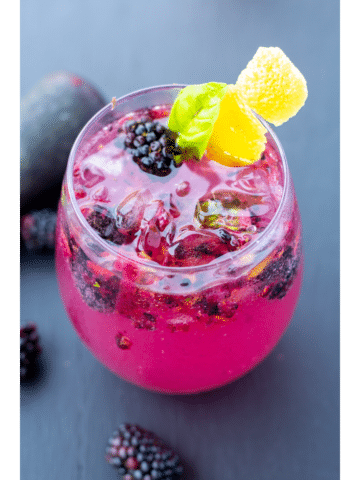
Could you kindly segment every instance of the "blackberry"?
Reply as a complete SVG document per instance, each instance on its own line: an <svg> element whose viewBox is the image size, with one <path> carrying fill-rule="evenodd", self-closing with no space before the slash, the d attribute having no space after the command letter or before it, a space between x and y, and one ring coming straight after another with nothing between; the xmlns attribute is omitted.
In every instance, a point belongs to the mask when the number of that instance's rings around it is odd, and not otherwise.
<svg viewBox="0 0 360 480"><path fill-rule="evenodd" d="M130 241L127 234L118 230L116 223L116 219L109 209L103 206L97 205L92 207L92 211L85 217L89 225L99 234L101 238L116 244L121 245Z"/></svg>
<svg viewBox="0 0 360 480"><path fill-rule="evenodd" d="M205 322L209 324L216 322L222 322L233 317L239 306L235 301L231 299L231 290L227 285L222 287L218 287L216 292L212 289L203 292L198 298L195 303L195 307L198 309L197 316L198 320Z"/></svg>
<svg viewBox="0 0 360 480"><path fill-rule="evenodd" d="M263 291L263 296L268 296L269 299L282 299L286 294L290 288L298 271L299 261L299 257L295 257L292 246L287 246L282 254L280 258L271 263L257 276L258 280L265 282L266 286Z"/></svg>
<svg viewBox="0 0 360 480"><path fill-rule="evenodd" d="M47 208L37 211L33 211L25 215L21 219L21 233L26 249L30 251L47 249L51 250L54 249L55 243L56 212L56 211Z"/></svg>
<svg viewBox="0 0 360 480"><path fill-rule="evenodd" d="M212 247L207 243L205 242L194 247L195 256L201 257L204 255L213 255Z"/></svg>
<svg viewBox="0 0 360 480"><path fill-rule="evenodd" d="M114 311L120 282L118 277L104 268L100 267L93 263L79 246L71 260L71 265L74 281L81 295L84 302L91 308L100 312L110 313Z"/></svg>
<svg viewBox="0 0 360 480"><path fill-rule="evenodd" d="M150 330L151 331L156 329L156 317L149 313L145 312L143 312L141 316L139 316L134 320L134 324L135 328L142 329Z"/></svg>
<svg viewBox="0 0 360 480"><path fill-rule="evenodd" d="M209 315L209 316L214 315L219 315L219 307L218 302L216 298L212 298L215 296L211 295L203 294L196 302L196 306L200 307L202 313Z"/></svg>
<svg viewBox="0 0 360 480"><path fill-rule="evenodd" d="M133 326L138 329L153 331L157 330L157 319L153 314L148 313L156 300L155 299L155 294L151 291L142 289L135 286L132 287L126 280L120 284L121 292L120 296L122 301L117 302L116 306L117 312L128 317L131 321ZM128 276L131 270L131 266L129 263L125 268Z"/></svg>
<svg viewBox="0 0 360 480"><path fill-rule="evenodd" d="M125 147L132 155L133 161L145 172L161 177L169 175L173 170L182 165L175 161L174 156L182 153L181 149L176 143L175 134L158 122L146 117L138 121L131 120L125 124L124 129L126 135L124 143Z"/></svg>
<svg viewBox="0 0 360 480"><path fill-rule="evenodd" d="M121 480L176 480L181 477L183 470L179 457L157 437L152 433L136 425L124 423L118 428L109 439L105 457L107 462L117 469Z"/></svg>
<svg viewBox="0 0 360 480"><path fill-rule="evenodd" d="M30 379L33 375L35 371L35 367L36 361L41 352L41 348L39 344L39 338L36 325L33 323L28 323L28 324L20 328L20 380L23 381Z"/></svg>

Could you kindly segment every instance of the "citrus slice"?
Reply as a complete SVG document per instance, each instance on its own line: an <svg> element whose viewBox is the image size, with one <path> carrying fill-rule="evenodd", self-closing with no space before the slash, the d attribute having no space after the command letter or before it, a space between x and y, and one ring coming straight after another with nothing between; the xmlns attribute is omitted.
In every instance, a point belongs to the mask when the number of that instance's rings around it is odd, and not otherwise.
<svg viewBox="0 0 360 480"><path fill-rule="evenodd" d="M279 47L259 47L256 53L245 69L239 75L236 85L248 106L267 121L277 126L285 122L296 114L304 104L308 94L306 81L301 73Z"/></svg>
<svg viewBox="0 0 360 480"><path fill-rule="evenodd" d="M235 85L228 85L228 89L220 104L220 109L218 117L215 122L207 148L207 155L213 160L221 164L232 167L248 165L258 160L265 147L266 139L265 135L266 129L254 115L244 99L243 99L239 90Z"/></svg>

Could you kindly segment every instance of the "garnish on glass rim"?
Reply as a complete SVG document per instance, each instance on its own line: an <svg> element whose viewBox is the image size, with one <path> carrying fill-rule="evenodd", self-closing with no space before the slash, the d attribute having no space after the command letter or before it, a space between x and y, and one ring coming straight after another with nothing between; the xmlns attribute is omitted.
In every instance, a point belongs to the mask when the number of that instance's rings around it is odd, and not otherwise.
<svg viewBox="0 0 360 480"><path fill-rule="evenodd" d="M168 127L178 135L178 144L185 151L183 158L195 157L201 159L206 150L212 159L226 166L243 166L256 162L265 148L266 140L266 129L253 113L253 111L275 125L280 125L296 114L304 104L308 94L305 78L279 47L259 47L255 55L238 77L236 85L212 82L204 84L187 86L180 92L173 105L169 119Z"/></svg>
<svg viewBox="0 0 360 480"><path fill-rule="evenodd" d="M220 105L220 113L214 125L211 137L207 146L207 152L210 158L223 165L233 167L245 166L253 163L259 159L265 148L266 140L265 134L266 129L253 113L242 97L238 88L234 85L229 85L227 93Z"/></svg>
<svg viewBox="0 0 360 480"><path fill-rule="evenodd" d="M190 85L181 90L174 103L171 111L168 123L168 128L178 134L177 142L180 147L185 150L185 155L189 157L194 156L199 159L203 156L209 141L216 120L217 120L220 110L220 102L224 97L228 88L228 84L211 82L210 83L195 85Z"/></svg>
<svg viewBox="0 0 360 480"><path fill-rule="evenodd" d="M305 102L308 94L306 82L305 78L297 68L279 47L259 47L256 53L245 69L240 74L237 80L236 85L244 98L248 106L268 122L278 126L287 121L292 117L296 115Z"/></svg>

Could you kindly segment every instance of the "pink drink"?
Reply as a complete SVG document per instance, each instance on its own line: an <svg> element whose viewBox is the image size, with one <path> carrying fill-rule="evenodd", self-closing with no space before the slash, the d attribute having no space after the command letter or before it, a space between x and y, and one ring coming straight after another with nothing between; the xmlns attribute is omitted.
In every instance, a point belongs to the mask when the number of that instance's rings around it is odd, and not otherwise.
<svg viewBox="0 0 360 480"><path fill-rule="evenodd" d="M290 175L281 146L266 124L268 142L262 158L251 166L238 168L223 166L207 158L185 162L178 166L168 160L160 176L149 170L145 152L140 159L139 146L134 148L135 140L149 133L155 131L154 143L164 138L163 132L172 103L181 87L169 86L141 91L118 100L115 109L108 105L90 121L78 138L71 153L59 207L56 258L60 292L70 319L83 342L102 363L124 379L148 389L169 393L189 393L207 390L223 385L243 375L261 361L276 345L291 319L300 290L302 265L300 217ZM146 124L147 132L135 134L134 129Z"/></svg>

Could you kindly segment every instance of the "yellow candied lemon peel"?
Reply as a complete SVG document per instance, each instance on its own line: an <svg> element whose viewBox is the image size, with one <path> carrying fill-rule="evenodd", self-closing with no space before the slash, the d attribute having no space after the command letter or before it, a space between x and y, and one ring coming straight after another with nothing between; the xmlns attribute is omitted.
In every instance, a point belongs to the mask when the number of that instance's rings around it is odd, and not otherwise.
<svg viewBox="0 0 360 480"><path fill-rule="evenodd" d="M256 53L245 69L240 74L237 80L236 85L248 106L267 121L278 126L295 116L302 106L303 106L308 95L306 80L301 73L279 47L259 47Z"/></svg>
<svg viewBox="0 0 360 480"><path fill-rule="evenodd" d="M265 147L266 139L265 135L266 129L256 117L244 100L238 88L234 85L228 85L227 91L220 104L220 109L218 117L215 122L209 142L207 146L207 153L210 158L215 161L226 166L236 167L248 165L253 163L259 159Z"/></svg>

